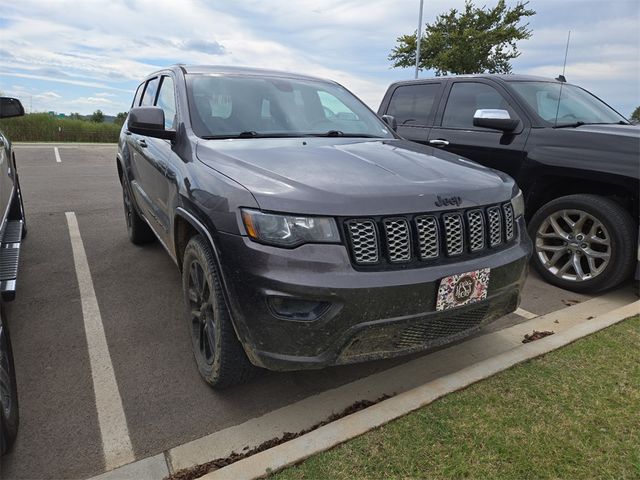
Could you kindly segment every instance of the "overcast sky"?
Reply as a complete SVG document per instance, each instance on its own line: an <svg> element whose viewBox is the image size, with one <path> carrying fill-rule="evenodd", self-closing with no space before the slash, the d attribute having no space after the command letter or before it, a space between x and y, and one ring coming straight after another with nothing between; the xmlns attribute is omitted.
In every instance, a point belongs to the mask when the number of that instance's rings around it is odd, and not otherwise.
<svg viewBox="0 0 640 480"><path fill-rule="evenodd" d="M27 110L90 113L99 108L108 115L128 110L135 87L145 75L160 67L175 63L240 65L271 68L317 75L339 81L376 109L388 84L397 80L412 78L412 69L392 69L387 57L398 36L416 31L419 0L240 0L236 1L192 0L0 0L0 91L21 98ZM522 55L513 62L514 73L527 73L555 77L561 72L567 31L572 30L566 76L569 81L587 88L627 116L640 102L640 0L531 0L529 6L538 12L529 20L534 37L519 44ZM450 8L463 6L463 0L425 0L424 22L430 22ZM494 5L497 0L476 0L476 4ZM432 72L422 72L420 76L430 76Z"/></svg>

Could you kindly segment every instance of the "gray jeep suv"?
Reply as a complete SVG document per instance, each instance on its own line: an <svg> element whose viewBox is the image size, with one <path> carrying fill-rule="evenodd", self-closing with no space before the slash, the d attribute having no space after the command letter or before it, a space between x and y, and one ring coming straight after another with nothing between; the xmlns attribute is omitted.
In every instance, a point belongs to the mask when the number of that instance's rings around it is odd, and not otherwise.
<svg viewBox="0 0 640 480"><path fill-rule="evenodd" d="M531 249L523 218L523 199L512 178L454 155L400 139L389 126L346 89L336 83L307 76L251 69L178 65L152 74L139 86L120 137L117 161L129 236L138 245L157 237L182 271L187 320L198 370L208 383L219 388L245 381L260 367L276 370L308 369L406 354L454 340L517 308Z"/></svg>

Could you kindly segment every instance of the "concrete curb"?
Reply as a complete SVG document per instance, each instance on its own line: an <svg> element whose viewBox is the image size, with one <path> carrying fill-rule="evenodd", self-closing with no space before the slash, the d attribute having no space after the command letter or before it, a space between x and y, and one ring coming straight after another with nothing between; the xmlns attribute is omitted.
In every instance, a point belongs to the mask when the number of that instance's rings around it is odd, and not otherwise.
<svg viewBox="0 0 640 480"><path fill-rule="evenodd" d="M640 312L640 300L603 314L586 322L581 323L567 330L531 343L526 344L490 358L451 374L442 377L324 426L307 434L202 476L201 479L211 480L228 479L256 479L295 464L315 454L322 452L426 405L443 396L486 378L517 364L552 351L619 322Z"/></svg>

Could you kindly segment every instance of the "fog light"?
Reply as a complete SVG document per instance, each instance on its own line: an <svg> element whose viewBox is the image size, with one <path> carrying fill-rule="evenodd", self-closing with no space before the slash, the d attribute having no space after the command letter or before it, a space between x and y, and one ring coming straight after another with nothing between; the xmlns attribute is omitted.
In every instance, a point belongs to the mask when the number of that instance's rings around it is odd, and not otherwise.
<svg viewBox="0 0 640 480"><path fill-rule="evenodd" d="M268 302L270 308L276 316L288 319L299 320L314 320L320 317L330 306L329 302L306 300L297 298L283 297L269 297Z"/></svg>

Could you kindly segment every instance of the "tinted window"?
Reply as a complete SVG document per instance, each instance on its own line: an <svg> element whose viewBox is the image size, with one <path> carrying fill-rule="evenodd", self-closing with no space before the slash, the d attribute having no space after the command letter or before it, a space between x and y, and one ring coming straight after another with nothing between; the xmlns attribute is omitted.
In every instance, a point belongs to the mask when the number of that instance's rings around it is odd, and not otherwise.
<svg viewBox="0 0 640 480"><path fill-rule="evenodd" d="M559 125L573 124L577 122L592 123L609 123L613 124L627 121L607 105L588 92L578 87L571 85L562 85L557 82L512 82L511 86L538 114L544 120Z"/></svg>
<svg viewBox="0 0 640 480"><path fill-rule="evenodd" d="M302 79L231 75L227 76L189 74L187 78L187 88L192 122L196 134L202 137L226 137L249 133L255 136L283 136L346 135L368 137L393 138L387 126L361 102L344 88L334 83Z"/></svg>
<svg viewBox="0 0 640 480"><path fill-rule="evenodd" d="M397 121L398 125L430 125L432 120L432 110L440 85L438 84L422 84L420 85L410 85L397 87L390 101L387 113L395 117Z"/></svg>
<svg viewBox="0 0 640 480"><path fill-rule="evenodd" d="M159 107L164 111L165 123L165 129L175 129L176 109L174 90L174 84L172 78L168 76L163 76L156 104Z"/></svg>
<svg viewBox="0 0 640 480"><path fill-rule="evenodd" d="M505 99L497 90L488 85L480 83L464 82L466 83L455 83L452 87L446 106L442 123L442 127L467 128L478 128L473 126L473 118L476 110L481 109L498 109L507 110L512 118L518 118Z"/></svg>
<svg viewBox="0 0 640 480"><path fill-rule="evenodd" d="M157 77L148 81L145 89L141 104L141 106L152 106L154 102L156 93L158 88L159 79Z"/></svg>
<svg viewBox="0 0 640 480"><path fill-rule="evenodd" d="M144 83L143 83L138 86L131 106L132 107L140 106L139 105L142 93L144 87Z"/></svg>

